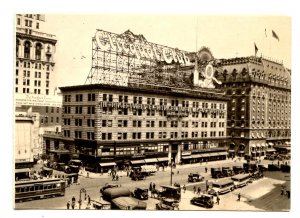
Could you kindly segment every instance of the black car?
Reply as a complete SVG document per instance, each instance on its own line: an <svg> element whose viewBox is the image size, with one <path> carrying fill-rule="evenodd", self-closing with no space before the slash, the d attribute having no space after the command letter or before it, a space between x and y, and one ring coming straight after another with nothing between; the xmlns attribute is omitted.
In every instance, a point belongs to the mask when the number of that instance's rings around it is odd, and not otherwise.
<svg viewBox="0 0 300 218"><path fill-rule="evenodd" d="M132 192L132 196L138 199L143 200L147 200L148 198L148 189L142 188L134 188L136 189Z"/></svg>
<svg viewBox="0 0 300 218"><path fill-rule="evenodd" d="M197 173L190 173L188 176L188 182L200 182L204 180L204 177Z"/></svg>
<svg viewBox="0 0 300 218"><path fill-rule="evenodd" d="M190 202L194 205L203 207L208 208L213 208L214 205L213 196L211 195L204 194L199 197L196 197L192 198Z"/></svg>
<svg viewBox="0 0 300 218"><path fill-rule="evenodd" d="M140 180L142 180L146 178L146 176L143 172L137 171L132 171L130 174L131 179L135 181Z"/></svg>

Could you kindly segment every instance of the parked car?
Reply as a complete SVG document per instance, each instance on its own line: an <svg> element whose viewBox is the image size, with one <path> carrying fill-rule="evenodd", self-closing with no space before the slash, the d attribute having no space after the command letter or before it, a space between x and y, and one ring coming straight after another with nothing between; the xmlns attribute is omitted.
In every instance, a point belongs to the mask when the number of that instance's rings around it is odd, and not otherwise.
<svg viewBox="0 0 300 218"><path fill-rule="evenodd" d="M178 202L180 202L181 198L181 189L182 188L173 186L165 185L160 186L162 187L162 191L159 192L159 197L162 198L169 198L174 199Z"/></svg>
<svg viewBox="0 0 300 218"><path fill-rule="evenodd" d="M148 189L142 188L135 188L135 190L131 193L133 197L134 197L141 200L147 200L148 198Z"/></svg>
<svg viewBox="0 0 300 218"><path fill-rule="evenodd" d="M211 168L211 174L212 178L222 178L223 176L221 169L222 168Z"/></svg>
<svg viewBox="0 0 300 218"><path fill-rule="evenodd" d="M164 199L161 199L159 203L156 204L156 209L159 210L179 210L179 204L175 201L177 200L166 198L162 198Z"/></svg>
<svg viewBox="0 0 300 218"><path fill-rule="evenodd" d="M203 207L208 208L213 208L214 205L213 196L211 195L204 194L198 197L195 197L191 199L190 203L194 205Z"/></svg>
<svg viewBox="0 0 300 218"><path fill-rule="evenodd" d="M244 171L243 166L234 166L232 167L235 175L236 174L244 173Z"/></svg>
<svg viewBox="0 0 300 218"><path fill-rule="evenodd" d="M204 177L197 173L190 173L188 176L188 182L200 182L204 180Z"/></svg>
<svg viewBox="0 0 300 218"><path fill-rule="evenodd" d="M222 171L223 177L229 177L234 175L234 173L232 169L230 168L232 167L222 167Z"/></svg>
<svg viewBox="0 0 300 218"><path fill-rule="evenodd" d="M146 177L145 173L144 173L140 171L132 171L129 176L130 176L131 179L135 181L140 180L142 180L146 178Z"/></svg>
<svg viewBox="0 0 300 218"><path fill-rule="evenodd" d="M103 200L98 201L94 200L91 200L91 204L93 209L98 210L110 210L111 208L111 203L107 201Z"/></svg>
<svg viewBox="0 0 300 218"><path fill-rule="evenodd" d="M233 191L235 189L234 182L232 180L228 180L228 179L226 180L215 182L212 183L212 187L208 192L208 194L212 195L216 195L223 194Z"/></svg>

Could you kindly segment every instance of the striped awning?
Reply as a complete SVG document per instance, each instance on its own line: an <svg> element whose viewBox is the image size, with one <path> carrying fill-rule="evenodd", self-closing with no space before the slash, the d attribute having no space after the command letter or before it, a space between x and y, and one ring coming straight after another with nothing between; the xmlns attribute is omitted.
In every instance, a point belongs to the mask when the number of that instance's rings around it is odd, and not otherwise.
<svg viewBox="0 0 300 218"><path fill-rule="evenodd" d="M156 158L147 158L149 159L145 159L143 160L147 163L153 163L158 162L158 159Z"/></svg>
<svg viewBox="0 0 300 218"><path fill-rule="evenodd" d="M228 155L228 153L226 152L220 152L217 154L222 155Z"/></svg>
<svg viewBox="0 0 300 218"><path fill-rule="evenodd" d="M15 169L15 173L22 173L31 172L31 169L29 168L22 168L20 169Z"/></svg>
<svg viewBox="0 0 300 218"><path fill-rule="evenodd" d="M130 163L133 164L143 164L146 162L143 160L131 160Z"/></svg>
<svg viewBox="0 0 300 218"><path fill-rule="evenodd" d="M168 161L170 159L167 157L159 157L161 158L157 158L159 162Z"/></svg>
<svg viewBox="0 0 300 218"><path fill-rule="evenodd" d="M192 159L194 157L192 156L183 156L180 158L185 159Z"/></svg>
<svg viewBox="0 0 300 218"><path fill-rule="evenodd" d="M117 164L114 162L109 162L105 163L100 163L98 164L102 167L110 166L114 166Z"/></svg>

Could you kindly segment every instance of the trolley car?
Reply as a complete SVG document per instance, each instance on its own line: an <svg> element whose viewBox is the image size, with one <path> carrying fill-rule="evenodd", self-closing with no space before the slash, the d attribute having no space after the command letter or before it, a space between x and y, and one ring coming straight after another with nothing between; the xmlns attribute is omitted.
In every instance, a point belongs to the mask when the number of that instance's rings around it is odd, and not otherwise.
<svg viewBox="0 0 300 218"><path fill-rule="evenodd" d="M39 180L21 181L17 181L15 184L15 201L18 202L23 202L21 201L40 199L59 196L64 196L65 194L65 181L64 181L60 179L41 179Z"/></svg>

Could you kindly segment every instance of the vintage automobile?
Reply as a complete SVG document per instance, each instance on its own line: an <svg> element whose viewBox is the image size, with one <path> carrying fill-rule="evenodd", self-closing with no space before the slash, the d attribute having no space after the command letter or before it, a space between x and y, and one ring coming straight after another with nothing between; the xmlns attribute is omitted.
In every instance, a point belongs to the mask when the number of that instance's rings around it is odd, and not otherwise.
<svg viewBox="0 0 300 218"><path fill-rule="evenodd" d="M214 205L213 196L211 195L204 194L198 197L195 197L191 199L190 203L194 205L203 207L208 208L213 208Z"/></svg>
<svg viewBox="0 0 300 218"><path fill-rule="evenodd" d="M234 174L237 174L244 173L244 169L243 166L233 166L232 168L234 172Z"/></svg>
<svg viewBox="0 0 300 218"><path fill-rule="evenodd" d="M132 196L138 199L143 200L147 200L148 198L148 189L142 188L135 188L135 189L131 194Z"/></svg>
<svg viewBox="0 0 300 218"><path fill-rule="evenodd" d="M222 168L217 167L213 167L212 169L211 167L211 174L212 178L216 178L216 179L224 177L223 176L221 169Z"/></svg>
<svg viewBox="0 0 300 218"><path fill-rule="evenodd" d="M251 175L250 181L256 180L264 177L263 173L261 171L257 170L258 171L253 172Z"/></svg>
<svg viewBox="0 0 300 218"><path fill-rule="evenodd" d="M110 210L111 208L111 203L107 201L103 200L95 201L97 200L91 200L91 204L93 209L98 210Z"/></svg>
<svg viewBox="0 0 300 218"><path fill-rule="evenodd" d="M146 210L147 206L147 204L146 202L140 201L134 198L130 197L122 196L124 197L118 197L111 200L112 205L112 209L130 210Z"/></svg>
<svg viewBox="0 0 300 218"><path fill-rule="evenodd" d="M208 192L208 194L212 195L216 195L223 194L230 192L234 190L234 182L231 180L228 179L226 180L215 182L212 183L212 187Z"/></svg>
<svg viewBox="0 0 300 218"><path fill-rule="evenodd" d="M159 198L169 198L173 199L177 202L180 202L181 198L181 189L180 187L165 185L160 186L162 187L162 191L159 192Z"/></svg>
<svg viewBox="0 0 300 218"><path fill-rule="evenodd" d="M159 210L179 210L179 205L176 200L167 198L162 198L164 199L161 199L159 203L156 204L156 209Z"/></svg>
<svg viewBox="0 0 300 218"><path fill-rule="evenodd" d="M222 167L222 173L223 177L229 177L234 175L234 174L233 170L229 167Z"/></svg>
<svg viewBox="0 0 300 218"><path fill-rule="evenodd" d="M197 173L190 173L188 176L188 182L200 182L204 180L204 177Z"/></svg>
<svg viewBox="0 0 300 218"><path fill-rule="evenodd" d="M129 176L130 176L131 179L135 181L140 180L142 180L146 178L146 177L145 173L144 173L140 171L132 171Z"/></svg>
<svg viewBox="0 0 300 218"><path fill-rule="evenodd" d="M121 187L121 185L120 184L110 183L105 183L105 185L100 189L100 193L102 194L104 190L110 188Z"/></svg>

